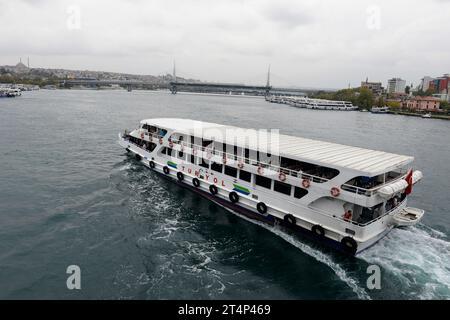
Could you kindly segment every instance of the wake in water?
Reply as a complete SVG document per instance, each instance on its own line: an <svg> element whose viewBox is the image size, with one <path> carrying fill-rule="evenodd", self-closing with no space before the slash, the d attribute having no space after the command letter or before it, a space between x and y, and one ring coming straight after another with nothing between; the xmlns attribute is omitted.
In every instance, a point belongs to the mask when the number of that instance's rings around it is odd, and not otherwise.
<svg viewBox="0 0 450 320"><path fill-rule="evenodd" d="M229 211L252 223L256 224L270 231L280 237L286 241L299 249L304 253L310 256L316 260L326 265L333 270L333 271L340 280L347 284L358 297L360 299L368 300L371 299L365 289L359 285L357 280L351 277L339 264L340 263L335 262L331 256L302 242L298 240L293 236L287 233L282 230L277 226L271 226L265 223L250 219L244 216L227 209Z"/></svg>
<svg viewBox="0 0 450 320"><path fill-rule="evenodd" d="M375 246L361 253L359 257L369 263L379 265L383 271L400 280L402 284L401 290L402 295L414 299L450 299L450 243L443 233L424 226L418 226L405 229L395 229L390 232L388 236L379 241Z"/></svg>

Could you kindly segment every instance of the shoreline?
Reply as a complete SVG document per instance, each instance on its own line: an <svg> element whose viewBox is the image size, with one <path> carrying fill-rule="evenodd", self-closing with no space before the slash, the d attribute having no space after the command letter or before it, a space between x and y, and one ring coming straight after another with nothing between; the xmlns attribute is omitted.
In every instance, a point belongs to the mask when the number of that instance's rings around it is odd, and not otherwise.
<svg viewBox="0 0 450 320"><path fill-rule="evenodd" d="M407 116L420 117L422 117L423 114L414 113L410 112L402 111L389 111L388 113L390 114ZM432 113L431 116L432 117L427 119L450 120L450 115L436 115Z"/></svg>

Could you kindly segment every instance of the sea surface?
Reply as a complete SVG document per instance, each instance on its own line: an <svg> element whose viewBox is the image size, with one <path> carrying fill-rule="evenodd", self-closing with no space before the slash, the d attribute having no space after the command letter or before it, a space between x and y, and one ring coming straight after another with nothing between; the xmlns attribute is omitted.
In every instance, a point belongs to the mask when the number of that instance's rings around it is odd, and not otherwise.
<svg viewBox="0 0 450 320"><path fill-rule="evenodd" d="M138 91L43 90L36 92L26 92L16 99L0 99L0 299L330 299L450 299L450 121L368 113L307 110L265 102L262 98ZM414 189L409 204L427 210L421 225L405 229L395 229L388 236L356 258L347 257L281 229L250 222L161 177L126 155L116 142L118 132L136 127L141 119L154 117L182 117L246 127L281 129L282 133L415 156L415 168L423 170L424 178ZM81 290L67 290L68 265L78 265L81 270ZM369 289L367 268L375 263L381 269L381 289Z"/></svg>

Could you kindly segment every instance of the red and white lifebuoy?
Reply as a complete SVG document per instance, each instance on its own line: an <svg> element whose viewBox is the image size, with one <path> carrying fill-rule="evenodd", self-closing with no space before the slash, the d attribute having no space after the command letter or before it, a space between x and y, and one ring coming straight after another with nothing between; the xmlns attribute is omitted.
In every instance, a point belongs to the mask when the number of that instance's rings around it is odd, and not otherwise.
<svg viewBox="0 0 450 320"><path fill-rule="evenodd" d="M331 188L330 192L333 197L338 197L340 194L340 189L338 187L335 187Z"/></svg>
<svg viewBox="0 0 450 320"><path fill-rule="evenodd" d="M280 172L278 177L280 181L285 181L286 179L286 174L285 174L282 172Z"/></svg>
<svg viewBox="0 0 450 320"><path fill-rule="evenodd" d="M259 175L263 175L264 171L265 170L261 167L263 166L258 166L257 172Z"/></svg>
<svg viewBox="0 0 450 320"><path fill-rule="evenodd" d="M145 136L143 132L141 134L141 139L144 139Z"/></svg>
<svg viewBox="0 0 450 320"><path fill-rule="evenodd" d="M310 180L308 179L303 179L302 182L302 186L307 189L308 187L309 189L310 184Z"/></svg>
<svg viewBox="0 0 450 320"><path fill-rule="evenodd" d="M163 139L161 138L163 137L159 138L159 144L163 145L161 144L163 144Z"/></svg>
<svg viewBox="0 0 450 320"><path fill-rule="evenodd" d="M237 165L239 169L242 169L244 166L244 164L242 160L240 160Z"/></svg>

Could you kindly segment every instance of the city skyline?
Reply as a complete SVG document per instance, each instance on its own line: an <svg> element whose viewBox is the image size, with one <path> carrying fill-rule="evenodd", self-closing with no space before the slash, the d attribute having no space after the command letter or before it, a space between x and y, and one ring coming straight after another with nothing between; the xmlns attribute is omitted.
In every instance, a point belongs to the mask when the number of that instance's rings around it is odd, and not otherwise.
<svg viewBox="0 0 450 320"><path fill-rule="evenodd" d="M438 76L448 72L450 44L442 40L450 30L445 8L450 9L450 0L435 0L420 4L416 1L377 2L363 1L346 5L342 2L307 1L297 2L284 1L275 3L247 1L205 2L141 2L137 5L118 0L93 4L86 1L70 1L52 2L47 0L33 1L23 0L13 4L0 0L0 16L8 47L3 48L0 65L15 65L20 57L25 64L29 55L31 67L56 68L156 75L171 73L174 58L177 62L177 74L181 77L198 79L203 81L260 84L266 81L267 66L271 64L271 83L276 86L295 86L335 88L356 87L367 77L372 81L381 81L385 87L388 79L399 77L417 86L422 76Z"/></svg>

